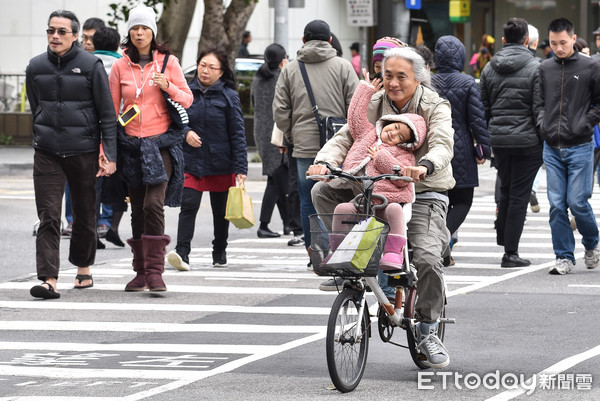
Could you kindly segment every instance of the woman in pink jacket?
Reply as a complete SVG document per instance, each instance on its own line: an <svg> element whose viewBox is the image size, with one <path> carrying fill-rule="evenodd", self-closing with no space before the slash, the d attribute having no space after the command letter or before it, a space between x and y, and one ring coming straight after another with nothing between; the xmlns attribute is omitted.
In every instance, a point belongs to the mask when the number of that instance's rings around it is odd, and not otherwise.
<svg viewBox="0 0 600 401"><path fill-rule="evenodd" d="M415 158L413 152L423 144L426 136L426 123L420 115L407 113L381 116L374 127L367 119L367 108L376 88L381 87L382 79L376 78L372 85L367 81L361 81L352 98L348 113L348 123L354 142L343 162L343 170L351 174L356 174L366 169L365 174L371 176L393 173L393 165L401 166L400 175L406 166L415 166ZM381 180L375 183L373 193L385 196L390 202L385 209L376 211L378 215L389 223L390 229L384 249L384 254L380 261L382 268L398 268L402 266L403 258L402 250L406 244L406 236L402 205L413 201L414 192L411 183L402 180L394 181ZM353 202L339 204L335 209L335 214L353 214L357 211ZM333 231L343 231L343 224L333 216ZM334 249L343 239L344 235L331 238L331 248ZM365 78L369 78L365 69ZM381 202L374 198L374 203Z"/></svg>
<svg viewBox="0 0 600 401"><path fill-rule="evenodd" d="M176 57L169 57L165 72L161 73L168 49L156 42L157 25L155 13L151 8L140 5L129 12L128 34L122 45L125 55L113 65L109 80L113 100L118 116L135 106L140 111L133 119L123 118L124 127L120 126L118 162L119 170L128 186L131 204L132 238L127 241L133 251L133 268L137 276L126 285L125 291L144 291L147 287L151 291L167 291L163 278L165 250L171 239L165 234L164 205L176 206L180 203L183 180L183 156L181 148L184 133L172 124L162 91L166 92L170 98L187 108L192 104L193 97ZM123 102L122 112L118 109Z"/></svg>

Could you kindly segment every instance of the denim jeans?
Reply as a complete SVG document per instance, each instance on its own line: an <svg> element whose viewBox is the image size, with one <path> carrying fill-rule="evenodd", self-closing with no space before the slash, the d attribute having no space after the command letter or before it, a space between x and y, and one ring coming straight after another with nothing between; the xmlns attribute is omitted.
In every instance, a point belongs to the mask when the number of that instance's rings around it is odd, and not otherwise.
<svg viewBox="0 0 600 401"><path fill-rule="evenodd" d="M65 199L65 217L68 223L72 224L73 222L73 218L71 202L71 195L68 183L67 181L65 188L65 193L64 191Z"/></svg>
<svg viewBox="0 0 600 401"><path fill-rule="evenodd" d="M313 205L311 195L311 190L316 183L317 182L311 179L306 179L306 173L308 169L314 162L314 158L296 158L297 166L297 173L298 188L300 203L300 207L302 226L304 234L304 239L306 248L310 247L310 232L309 215L317 213Z"/></svg>
<svg viewBox="0 0 600 401"><path fill-rule="evenodd" d="M106 178L104 177L98 177L96 183L96 206L97 224L98 226L102 225L111 226L113 212L110 204L102 202L102 191L103 183Z"/></svg>
<svg viewBox="0 0 600 401"><path fill-rule="evenodd" d="M592 195L593 181L593 142L583 144L568 148L556 149L544 143L543 159L546 166L548 199L550 204L550 224L554 251L557 258L567 258L575 263L574 254L575 242L573 232L570 226L567 210L569 208L574 217L579 231L582 236L582 243L587 251L595 248L599 240L599 231L589 199Z"/></svg>

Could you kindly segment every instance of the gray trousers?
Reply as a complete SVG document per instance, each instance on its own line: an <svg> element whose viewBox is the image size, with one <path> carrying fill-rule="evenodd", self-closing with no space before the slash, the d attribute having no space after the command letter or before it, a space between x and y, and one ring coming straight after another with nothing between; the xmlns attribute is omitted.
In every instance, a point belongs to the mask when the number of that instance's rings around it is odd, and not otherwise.
<svg viewBox="0 0 600 401"><path fill-rule="evenodd" d="M423 322L430 323L434 322L440 317L445 301L445 287L443 274L442 251L449 246L450 234L446 226L447 205L443 201L435 199L417 199L412 205L412 216L408 226L407 236L413 251L413 263L416 267L418 276L417 299L415 310L416 317ZM336 188L327 182L318 182L313 188L311 192L314 207L318 214L333 213L336 206L340 203L350 201L356 194L352 189ZM322 219L325 226L330 230L332 223L330 219Z"/></svg>

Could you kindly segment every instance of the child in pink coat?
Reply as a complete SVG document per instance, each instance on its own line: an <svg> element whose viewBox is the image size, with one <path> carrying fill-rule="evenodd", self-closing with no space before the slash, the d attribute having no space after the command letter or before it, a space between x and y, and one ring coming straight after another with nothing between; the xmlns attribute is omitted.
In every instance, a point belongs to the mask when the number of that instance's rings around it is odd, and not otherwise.
<svg viewBox="0 0 600 401"><path fill-rule="evenodd" d="M367 109L372 96L375 92L375 87L365 81L361 81L352 98L348 113L348 123L354 142L343 163L343 170L354 175L365 169L365 174L369 176L391 173L394 165L401 166L400 174L403 174L404 167L416 165L413 151L422 145L426 136L426 123L420 115L407 113L381 116L374 127L367 119ZM401 268L403 260L403 249L406 244L405 228L402 205L413 201L413 186L410 182L401 180L392 181L380 180L374 184L374 194L384 195L389 201L387 208L377 211L377 215L388 222L390 229L380 263L381 268ZM353 214L357 212L353 202L339 204L335 210L334 214ZM331 240L331 248L335 250L345 235L333 234ZM344 231L341 220L333 218L333 231ZM374 203L381 203L378 199L374 199Z"/></svg>

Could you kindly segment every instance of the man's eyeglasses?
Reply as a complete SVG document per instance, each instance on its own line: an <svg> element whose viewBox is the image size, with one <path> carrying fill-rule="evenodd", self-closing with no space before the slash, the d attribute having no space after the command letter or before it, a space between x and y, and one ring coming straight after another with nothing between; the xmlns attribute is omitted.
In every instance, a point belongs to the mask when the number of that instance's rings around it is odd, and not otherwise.
<svg viewBox="0 0 600 401"><path fill-rule="evenodd" d="M200 65L199 63L198 70L201 71L202 71L206 69L213 72L219 71L222 69L218 67L213 65L209 65L202 63Z"/></svg>
<svg viewBox="0 0 600 401"><path fill-rule="evenodd" d="M46 31L48 35L53 35L56 33L57 33L61 36L63 36L69 33L72 33L72 31L68 31L64 28L58 28L60 29L52 28L53 27L49 28Z"/></svg>

